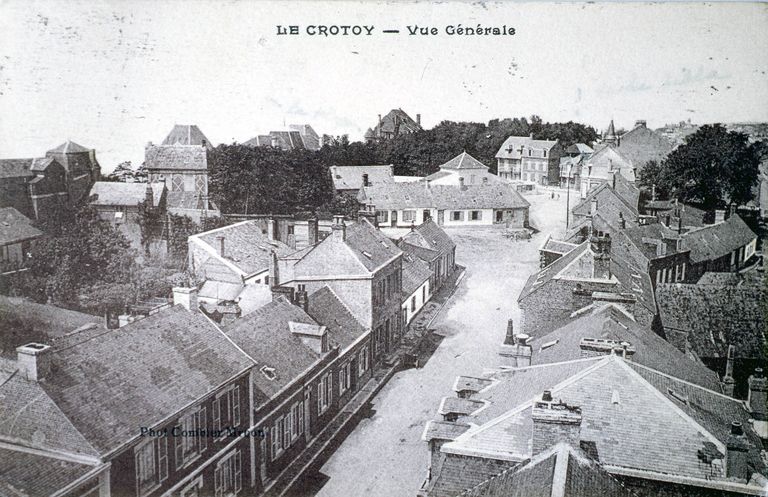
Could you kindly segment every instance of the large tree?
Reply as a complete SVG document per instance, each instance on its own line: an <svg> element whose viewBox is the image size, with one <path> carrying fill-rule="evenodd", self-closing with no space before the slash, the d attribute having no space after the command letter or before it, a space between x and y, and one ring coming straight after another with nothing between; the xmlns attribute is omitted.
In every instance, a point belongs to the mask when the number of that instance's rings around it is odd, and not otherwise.
<svg viewBox="0 0 768 497"><path fill-rule="evenodd" d="M658 192L666 193L685 202L696 203L707 209L713 209L731 204L744 204L753 198L753 188L758 178L760 160L766 149L760 142L750 143L746 134L727 131L721 124L703 125L697 132L687 137L686 142L671 153L667 157L658 167L645 167L640 176L640 184L648 189L655 184Z"/></svg>

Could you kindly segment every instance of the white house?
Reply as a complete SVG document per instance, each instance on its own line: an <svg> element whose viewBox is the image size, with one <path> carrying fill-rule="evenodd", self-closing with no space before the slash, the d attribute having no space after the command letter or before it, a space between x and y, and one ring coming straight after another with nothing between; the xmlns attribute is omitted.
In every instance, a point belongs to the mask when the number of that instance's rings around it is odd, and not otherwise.
<svg viewBox="0 0 768 497"><path fill-rule="evenodd" d="M432 297L430 282L432 276L432 272L428 263L409 251L407 244L403 244L407 247L403 248L402 269L402 285L403 295L402 312L405 323L410 323L413 318Z"/></svg>
<svg viewBox="0 0 768 497"><path fill-rule="evenodd" d="M423 178L432 185L449 185L458 186L463 178L464 185L477 185L486 182L500 182L499 177L489 172L488 167L467 153L464 152L449 161L441 165L439 171Z"/></svg>

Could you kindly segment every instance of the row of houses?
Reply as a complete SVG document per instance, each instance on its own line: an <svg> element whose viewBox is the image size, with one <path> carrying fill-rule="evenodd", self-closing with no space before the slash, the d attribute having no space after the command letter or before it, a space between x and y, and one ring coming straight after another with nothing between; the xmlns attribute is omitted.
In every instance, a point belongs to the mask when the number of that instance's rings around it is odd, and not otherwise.
<svg viewBox="0 0 768 497"><path fill-rule="evenodd" d="M283 254L254 220L190 237L190 258L197 264L192 268L205 284L173 289L173 305L161 303L143 316L119 316L119 329L91 316L14 299L0 299L3 323L19 331L4 338L0 363L0 467L0 492L16 495L99 495L174 496L259 494L265 492L371 379L375 369L390 361L408 322L451 275L455 264L455 243L432 221L417 227L399 240L389 239L363 216L352 224L337 218L327 234L297 252ZM245 278L240 268L248 267L249 276L260 275L262 263L269 279ZM218 285L219 295L203 292ZM267 257L245 257L260 251Z"/></svg>

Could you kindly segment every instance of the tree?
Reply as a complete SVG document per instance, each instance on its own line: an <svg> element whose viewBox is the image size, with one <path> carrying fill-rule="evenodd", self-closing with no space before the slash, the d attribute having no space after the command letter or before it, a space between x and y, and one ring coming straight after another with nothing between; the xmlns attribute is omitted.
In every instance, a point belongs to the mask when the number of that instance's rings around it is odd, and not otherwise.
<svg viewBox="0 0 768 497"><path fill-rule="evenodd" d="M669 190L671 195L685 202L697 203L706 209L714 209L734 203L738 205L746 203L753 198L752 189L757 182L760 162L766 150L761 143L749 143L747 135L736 132L729 132L720 124L702 126L697 132L687 137L685 143L669 154L660 166L660 172L651 171L642 181L654 181L658 188L662 185Z"/></svg>

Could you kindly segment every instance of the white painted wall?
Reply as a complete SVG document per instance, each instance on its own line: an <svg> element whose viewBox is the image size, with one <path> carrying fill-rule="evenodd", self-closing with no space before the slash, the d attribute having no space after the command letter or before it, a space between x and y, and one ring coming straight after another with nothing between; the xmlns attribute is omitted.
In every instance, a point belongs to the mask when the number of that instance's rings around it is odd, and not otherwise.
<svg viewBox="0 0 768 497"><path fill-rule="evenodd" d="M431 290L429 287L429 280L427 280L412 294L410 295L402 305L402 309L406 311L406 322L410 323L413 318L424 306L431 298ZM411 306L413 301L416 306Z"/></svg>

